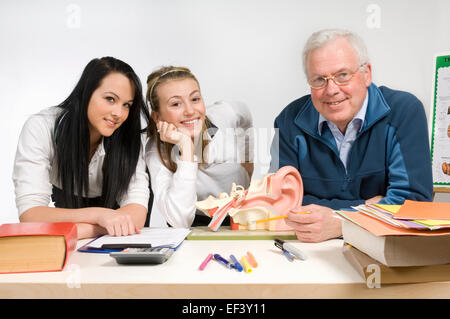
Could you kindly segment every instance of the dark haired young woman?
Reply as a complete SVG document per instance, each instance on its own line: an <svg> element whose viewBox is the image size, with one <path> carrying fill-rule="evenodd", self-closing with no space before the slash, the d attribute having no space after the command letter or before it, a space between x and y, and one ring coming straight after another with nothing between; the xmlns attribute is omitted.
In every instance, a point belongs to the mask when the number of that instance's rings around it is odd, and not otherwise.
<svg viewBox="0 0 450 319"><path fill-rule="evenodd" d="M111 57L90 60L84 70L79 81L67 99L59 105L47 108L30 117L24 125L19 139L14 166L13 179L15 187L16 204L21 222L73 222L77 224L79 238L94 237L101 234L120 236L138 233L146 220L149 195L148 179L143 154L141 131L141 115L149 119L148 111L142 96L142 88L139 79L131 67L122 61ZM52 197L55 207L48 207Z"/></svg>

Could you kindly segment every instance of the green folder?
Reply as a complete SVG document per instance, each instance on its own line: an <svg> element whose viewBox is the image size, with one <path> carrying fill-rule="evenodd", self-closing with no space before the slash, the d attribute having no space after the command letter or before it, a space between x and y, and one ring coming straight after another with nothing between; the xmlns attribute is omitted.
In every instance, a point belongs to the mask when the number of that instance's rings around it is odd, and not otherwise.
<svg viewBox="0 0 450 319"><path fill-rule="evenodd" d="M191 233L187 236L186 240L272 240L276 238L285 240L296 239L295 231L291 230L287 231L279 231L257 230L232 230L226 226L223 226L218 229L218 231L213 231L206 226L200 226L191 228Z"/></svg>

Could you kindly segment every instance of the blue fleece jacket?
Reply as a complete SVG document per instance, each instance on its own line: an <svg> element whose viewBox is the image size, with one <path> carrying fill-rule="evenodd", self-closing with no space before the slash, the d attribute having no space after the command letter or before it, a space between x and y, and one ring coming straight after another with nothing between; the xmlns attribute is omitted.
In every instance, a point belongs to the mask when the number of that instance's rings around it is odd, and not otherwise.
<svg viewBox="0 0 450 319"><path fill-rule="evenodd" d="M271 171L275 171L280 167L290 165L296 167L301 174L304 186L303 205L316 204L336 209L346 208L364 203L364 201L378 195L384 196L381 204L402 204L405 199L421 201L431 201L433 190L431 161L426 117L422 103L410 93L393 90L383 86L378 87L373 84L368 87L369 100L364 124L349 152L347 172L340 158L336 143L328 125L324 125L321 136L318 131L319 114L314 107L309 94L290 103L275 120L275 128L276 134L271 146Z"/></svg>

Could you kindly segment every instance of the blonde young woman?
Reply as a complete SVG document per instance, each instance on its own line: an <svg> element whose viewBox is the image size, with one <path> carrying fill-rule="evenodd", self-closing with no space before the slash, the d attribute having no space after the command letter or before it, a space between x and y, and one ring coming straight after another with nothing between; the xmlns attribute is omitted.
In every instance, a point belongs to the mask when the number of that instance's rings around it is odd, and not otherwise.
<svg viewBox="0 0 450 319"><path fill-rule="evenodd" d="M154 198L151 214L151 223L160 217L172 227L188 227L208 224L211 219L200 212L196 212L195 202L206 198L210 195L217 196L219 192L229 192L233 182L248 188L253 170L250 155L252 118L249 110L242 103L230 102L217 102L206 108L201 94L199 83L188 68L168 66L159 68L148 76L146 99L151 108L151 116L154 123L149 126L149 136L154 136L147 141L145 159L149 170Z"/></svg>

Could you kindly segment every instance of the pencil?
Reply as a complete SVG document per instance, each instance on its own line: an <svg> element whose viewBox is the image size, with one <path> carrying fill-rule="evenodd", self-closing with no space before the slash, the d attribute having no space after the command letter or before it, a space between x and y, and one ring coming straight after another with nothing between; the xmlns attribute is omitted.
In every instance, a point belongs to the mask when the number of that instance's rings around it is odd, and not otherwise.
<svg viewBox="0 0 450 319"><path fill-rule="evenodd" d="M288 218L285 216L280 216L272 218L271 218L254 221L257 223L259 223L275 220Z"/></svg>
<svg viewBox="0 0 450 319"><path fill-rule="evenodd" d="M278 216L276 217L265 219L255 221L255 223L259 223L275 220L281 219L285 219L288 217L286 216ZM299 214L307 214L310 212L294 212L292 213Z"/></svg>

